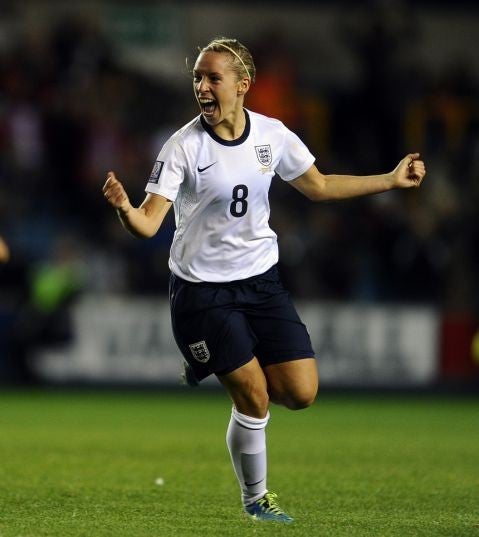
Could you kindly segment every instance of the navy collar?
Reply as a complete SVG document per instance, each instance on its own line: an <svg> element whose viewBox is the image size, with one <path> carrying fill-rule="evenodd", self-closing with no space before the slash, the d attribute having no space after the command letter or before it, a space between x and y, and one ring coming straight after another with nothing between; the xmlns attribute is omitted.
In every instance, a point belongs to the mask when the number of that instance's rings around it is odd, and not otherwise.
<svg viewBox="0 0 479 537"><path fill-rule="evenodd" d="M223 145L228 146L236 146L242 144L248 137L250 133L251 126L250 119L249 115L246 109L244 109L246 122L244 131L239 138L232 140L225 140L220 137L215 133L213 129L204 119L202 113L200 116L200 120L203 127L208 134L217 142Z"/></svg>

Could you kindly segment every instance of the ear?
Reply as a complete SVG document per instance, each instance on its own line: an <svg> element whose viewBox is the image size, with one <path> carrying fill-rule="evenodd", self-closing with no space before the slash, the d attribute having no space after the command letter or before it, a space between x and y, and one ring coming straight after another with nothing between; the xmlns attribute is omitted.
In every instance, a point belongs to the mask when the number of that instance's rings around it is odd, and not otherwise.
<svg viewBox="0 0 479 537"><path fill-rule="evenodd" d="M249 89L251 84L251 80L249 78L245 77L238 82L238 95L243 95L247 93Z"/></svg>

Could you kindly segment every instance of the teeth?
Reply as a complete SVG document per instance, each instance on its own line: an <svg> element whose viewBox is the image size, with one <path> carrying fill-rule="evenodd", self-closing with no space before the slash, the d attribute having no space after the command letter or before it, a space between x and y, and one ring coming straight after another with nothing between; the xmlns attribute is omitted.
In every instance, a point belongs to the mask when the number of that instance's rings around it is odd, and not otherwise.
<svg viewBox="0 0 479 537"><path fill-rule="evenodd" d="M213 104L215 101L212 99L200 98L199 100L201 104Z"/></svg>

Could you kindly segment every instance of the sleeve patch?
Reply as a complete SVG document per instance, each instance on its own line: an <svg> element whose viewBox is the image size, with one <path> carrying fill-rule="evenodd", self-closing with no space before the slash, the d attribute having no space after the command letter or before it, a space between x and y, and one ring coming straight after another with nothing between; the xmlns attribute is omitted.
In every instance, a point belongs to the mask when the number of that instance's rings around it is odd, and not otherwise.
<svg viewBox="0 0 479 537"><path fill-rule="evenodd" d="M155 163L149 178L148 182L150 183L154 183L158 184L161 173L164 165L164 161L160 161L158 159Z"/></svg>

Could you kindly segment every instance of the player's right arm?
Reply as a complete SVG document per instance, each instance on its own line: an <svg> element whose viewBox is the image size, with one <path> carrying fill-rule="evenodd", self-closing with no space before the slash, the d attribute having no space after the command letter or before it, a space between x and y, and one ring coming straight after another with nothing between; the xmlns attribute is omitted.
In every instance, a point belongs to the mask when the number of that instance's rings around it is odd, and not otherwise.
<svg viewBox="0 0 479 537"><path fill-rule="evenodd" d="M132 206L122 184L116 177L114 172L109 172L105 183L102 190L106 199L116 210L120 220L125 229L135 236L141 238L150 238L156 234L172 204L170 200L160 195L148 193L142 204L137 208Z"/></svg>

